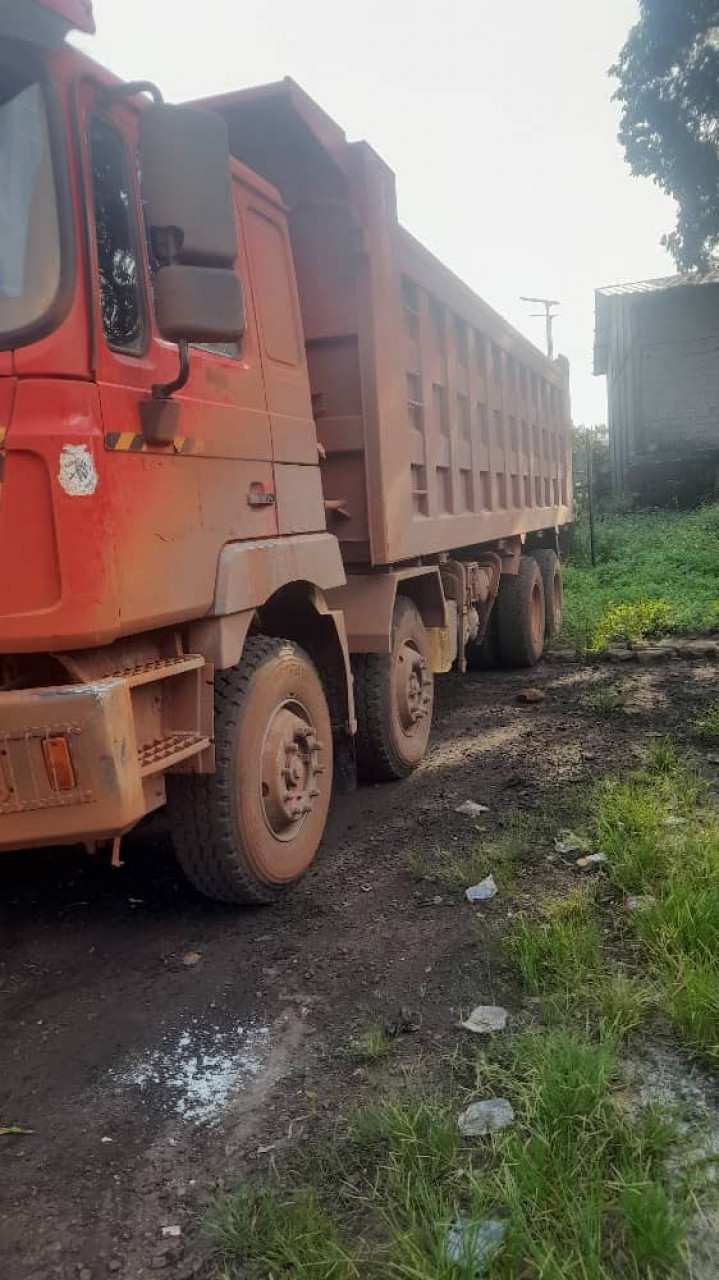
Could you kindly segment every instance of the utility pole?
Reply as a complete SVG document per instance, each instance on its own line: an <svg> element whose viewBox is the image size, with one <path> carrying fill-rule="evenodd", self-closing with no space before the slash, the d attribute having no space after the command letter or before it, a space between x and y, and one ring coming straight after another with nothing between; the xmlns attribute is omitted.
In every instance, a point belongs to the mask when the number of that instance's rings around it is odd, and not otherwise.
<svg viewBox="0 0 719 1280"><path fill-rule="evenodd" d="M521 300L525 302L542 306L545 310L541 313L533 313L531 318L544 318L546 327L546 339L547 355L550 360L554 359L553 323L556 316L553 312L553 309L561 305L559 301L545 298L527 297L522 296Z"/></svg>

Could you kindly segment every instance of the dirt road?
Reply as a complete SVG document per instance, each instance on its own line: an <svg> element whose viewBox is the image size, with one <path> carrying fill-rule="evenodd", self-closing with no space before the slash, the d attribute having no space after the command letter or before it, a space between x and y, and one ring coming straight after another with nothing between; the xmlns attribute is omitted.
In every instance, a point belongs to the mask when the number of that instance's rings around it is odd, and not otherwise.
<svg viewBox="0 0 719 1280"><path fill-rule="evenodd" d="M629 766L649 735L671 730L680 740L718 684L714 665L670 663L655 667L542 667L530 681L548 694L537 706L520 706L515 698L527 675L448 677L441 685L431 755L410 781L338 797L320 860L298 889L274 909L237 913L200 901L184 886L162 838L135 840L121 870L72 851L4 856L0 865L0 1124L26 1127L30 1134L0 1137L0 1255L3 1280L132 1278L164 1271L175 1279L202 1274L202 1250L194 1229L199 1206L214 1187L266 1159L271 1145L295 1140L312 1125L345 1116L358 1087L356 1064L345 1051L354 1030L368 1020L383 1021L409 1005L422 1025L414 1038L426 1049L451 1040L458 1010L478 1002L510 1004L518 998L493 937L507 913L500 897L482 909L488 944L480 949L469 933L477 912L457 894L439 895L410 879L405 854L450 845L459 848L477 844L475 824L453 812L466 797L489 804L488 831L520 807L543 807L562 826L564 809L596 776ZM531 896L554 875L547 848L528 848L520 887ZM592 691L612 687L619 692L614 710L589 698Z"/></svg>

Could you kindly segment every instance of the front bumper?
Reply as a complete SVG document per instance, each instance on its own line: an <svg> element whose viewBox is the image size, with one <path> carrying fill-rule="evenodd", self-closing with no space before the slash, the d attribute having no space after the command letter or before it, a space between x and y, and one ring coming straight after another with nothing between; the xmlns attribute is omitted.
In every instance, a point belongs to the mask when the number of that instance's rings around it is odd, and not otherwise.
<svg viewBox="0 0 719 1280"><path fill-rule="evenodd" d="M0 850L98 840L121 834L136 823L147 810L136 739L130 689L125 679L110 678L90 684L0 692ZM53 786L45 760L43 741L56 736L66 737L76 784L71 790L59 791Z"/></svg>

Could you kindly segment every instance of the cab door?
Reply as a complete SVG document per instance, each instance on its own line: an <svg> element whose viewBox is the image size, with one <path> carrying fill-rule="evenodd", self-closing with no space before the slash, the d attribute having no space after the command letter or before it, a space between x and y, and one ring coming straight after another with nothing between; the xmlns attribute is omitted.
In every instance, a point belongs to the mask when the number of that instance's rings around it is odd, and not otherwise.
<svg viewBox="0 0 719 1280"><path fill-rule="evenodd" d="M248 267L248 256L239 216L239 193L235 184L238 237L237 269L244 286L248 327L239 346L215 349L192 347L189 384L175 397L180 416L172 445L148 445L142 434L139 404L151 396L153 385L173 382L178 372L178 348L159 337L152 306L152 269L142 223L137 156L137 110L129 102L103 107L95 84L84 87L82 110L94 321L94 368L99 388L105 454L124 629L145 627L202 615L212 606L219 553L228 541L268 538L278 533L272 464L272 437Z"/></svg>

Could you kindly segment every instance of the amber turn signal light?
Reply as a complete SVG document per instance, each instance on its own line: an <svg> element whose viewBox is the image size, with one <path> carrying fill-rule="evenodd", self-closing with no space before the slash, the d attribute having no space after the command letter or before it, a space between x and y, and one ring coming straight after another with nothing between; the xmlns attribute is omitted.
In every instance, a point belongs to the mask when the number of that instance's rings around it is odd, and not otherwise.
<svg viewBox="0 0 719 1280"><path fill-rule="evenodd" d="M75 789L76 781L67 738L62 735L44 739L42 743L43 754L50 783L55 791L69 791Z"/></svg>

